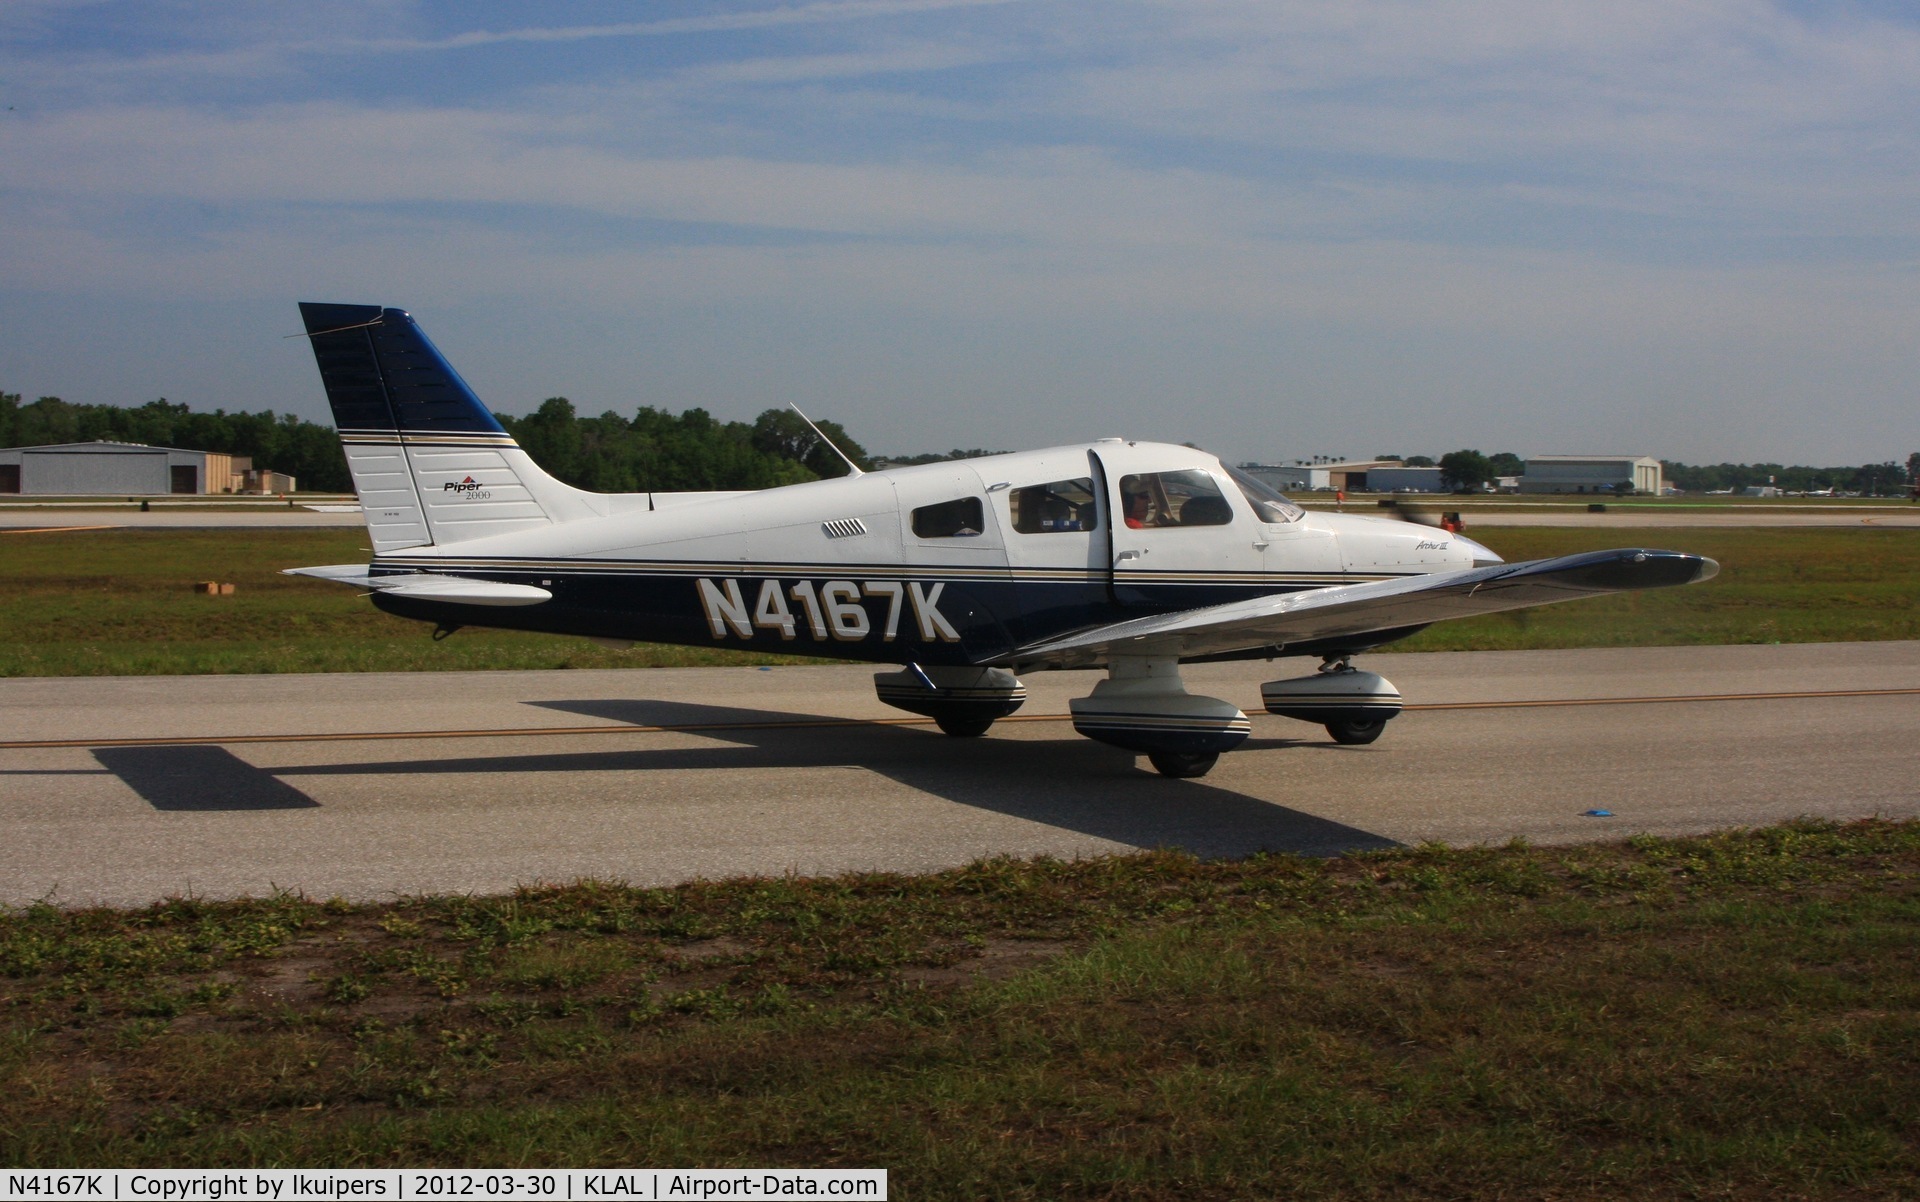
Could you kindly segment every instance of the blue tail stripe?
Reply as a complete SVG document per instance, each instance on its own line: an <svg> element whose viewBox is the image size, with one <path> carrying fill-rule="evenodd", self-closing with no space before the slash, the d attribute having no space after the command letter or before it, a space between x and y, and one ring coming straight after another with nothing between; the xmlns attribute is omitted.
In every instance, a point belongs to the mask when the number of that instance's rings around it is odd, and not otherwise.
<svg viewBox="0 0 1920 1202"><path fill-rule="evenodd" d="M445 433L505 433L501 426L405 311L375 306L301 303L300 307L338 429L397 430Z"/></svg>

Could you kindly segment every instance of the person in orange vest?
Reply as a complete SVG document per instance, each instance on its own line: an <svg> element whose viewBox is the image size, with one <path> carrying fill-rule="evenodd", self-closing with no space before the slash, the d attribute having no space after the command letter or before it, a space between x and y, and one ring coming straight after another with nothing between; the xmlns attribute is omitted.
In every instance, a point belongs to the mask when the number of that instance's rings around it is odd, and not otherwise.
<svg viewBox="0 0 1920 1202"><path fill-rule="evenodd" d="M1336 490L1336 510L1340 509L1343 505L1345 498L1345 494L1343 488Z"/></svg>

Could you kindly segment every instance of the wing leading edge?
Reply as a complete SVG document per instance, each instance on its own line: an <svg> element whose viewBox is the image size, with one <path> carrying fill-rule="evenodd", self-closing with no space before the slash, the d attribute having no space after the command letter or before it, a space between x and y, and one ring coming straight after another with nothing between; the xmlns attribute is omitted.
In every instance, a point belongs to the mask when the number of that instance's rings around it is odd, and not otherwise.
<svg viewBox="0 0 1920 1202"><path fill-rule="evenodd" d="M1680 585L1712 578L1720 568L1715 560L1691 554L1653 549L1618 549L1462 571L1294 592L1111 624L1026 646L996 660L996 664L1065 668L1096 666L1117 655L1198 657L1359 635L1618 592Z"/></svg>

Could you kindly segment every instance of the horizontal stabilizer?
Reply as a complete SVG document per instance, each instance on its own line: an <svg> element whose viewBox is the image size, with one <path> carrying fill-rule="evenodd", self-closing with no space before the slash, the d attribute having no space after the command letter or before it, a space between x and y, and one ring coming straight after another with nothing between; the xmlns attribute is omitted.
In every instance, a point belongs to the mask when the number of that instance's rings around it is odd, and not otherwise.
<svg viewBox="0 0 1920 1202"><path fill-rule="evenodd" d="M370 576L370 565L334 565L308 568L286 569L283 574L308 576L410 599L472 605L512 607L538 604L551 599L551 593L544 588L488 580L428 573L401 573Z"/></svg>
<svg viewBox="0 0 1920 1202"><path fill-rule="evenodd" d="M1714 560L1680 552L1624 548L1461 571L1293 592L1116 623L1029 645L992 662L1024 666L1082 667L1103 663L1116 655L1199 657L1350 637L1615 592L1679 585L1712 578L1720 568Z"/></svg>

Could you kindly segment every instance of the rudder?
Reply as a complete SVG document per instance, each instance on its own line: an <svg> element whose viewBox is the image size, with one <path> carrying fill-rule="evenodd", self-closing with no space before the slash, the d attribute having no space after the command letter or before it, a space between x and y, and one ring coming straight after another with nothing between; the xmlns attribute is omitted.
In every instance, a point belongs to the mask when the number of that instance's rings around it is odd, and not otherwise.
<svg viewBox="0 0 1920 1202"><path fill-rule="evenodd" d="M606 513L595 497L557 481L536 466L403 310L378 306L302 303L300 308L376 554L411 547L459 542Z"/></svg>

